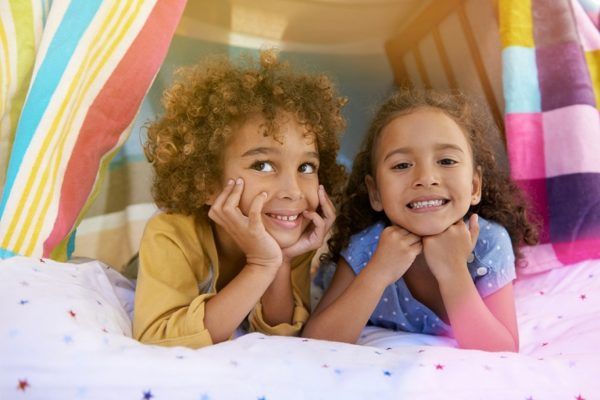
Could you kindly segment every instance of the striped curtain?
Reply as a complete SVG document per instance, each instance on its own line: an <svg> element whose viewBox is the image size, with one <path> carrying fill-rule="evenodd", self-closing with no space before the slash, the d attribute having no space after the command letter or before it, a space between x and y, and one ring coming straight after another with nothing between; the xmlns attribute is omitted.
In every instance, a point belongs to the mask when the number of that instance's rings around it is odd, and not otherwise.
<svg viewBox="0 0 600 400"><path fill-rule="evenodd" d="M0 209L0 258L21 255L66 260L72 250L75 229L93 200L113 158L125 141L141 103L163 60L185 4L185 0L74 0L68 1L0 0L0 183L3 187Z"/></svg>
<svg viewBox="0 0 600 400"><path fill-rule="evenodd" d="M508 152L512 176L529 195L543 224L540 245L523 249L526 256L521 273L535 273L589 259L600 258L600 33L598 29L598 14L600 3L596 0L500 0L500 8L505 106L505 120Z"/></svg>

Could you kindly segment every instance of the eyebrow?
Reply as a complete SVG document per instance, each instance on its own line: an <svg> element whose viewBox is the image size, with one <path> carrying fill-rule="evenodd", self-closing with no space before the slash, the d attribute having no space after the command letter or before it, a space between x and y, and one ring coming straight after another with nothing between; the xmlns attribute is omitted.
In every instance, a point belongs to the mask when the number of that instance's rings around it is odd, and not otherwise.
<svg viewBox="0 0 600 400"><path fill-rule="evenodd" d="M242 157L247 157L259 155L265 155L281 153L279 151L273 148L267 147L258 147L249 150L242 154ZM310 157L315 159L319 159L319 154L316 152L312 151L308 151L304 153L305 156Z"/></svg>
<svg viewBox="0 0 600 400"><path fill-rule="evenodd" d="M449 143L443 143L435 146L435 150L437 151L450 149L451 150L455 150L464 153L464 152L462 148L456 145ZM393 150L386 154L384 161L396 154L408 154L412 152L411 148L405 147L401 147L403 148L398 148Z"/></svg>

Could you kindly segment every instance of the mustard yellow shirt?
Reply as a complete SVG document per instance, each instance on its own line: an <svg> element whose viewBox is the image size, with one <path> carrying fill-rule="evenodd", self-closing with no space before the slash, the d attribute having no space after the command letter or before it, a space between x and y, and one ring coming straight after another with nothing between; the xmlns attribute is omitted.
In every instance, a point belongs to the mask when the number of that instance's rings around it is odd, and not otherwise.
<svg viewBox="0 0 600 400"><path fill-rule="evenodd" d="M147 224L140 244L138 277L135 295L133 334L136 339L144 343L171 346L183 346L197 348L213 344L210 334L204 325L205 305L208 299L216 294L217 281L219 277L219 264L213 232L208 218L161 213L153 217ZM267 334L291 336L299 334L309 315L310 264L314 251L295 258L292 262L291 280L295 305L292 324L282 323L272 327L264 321L260 301L248 316L250 331L257 331Z"/></svg>

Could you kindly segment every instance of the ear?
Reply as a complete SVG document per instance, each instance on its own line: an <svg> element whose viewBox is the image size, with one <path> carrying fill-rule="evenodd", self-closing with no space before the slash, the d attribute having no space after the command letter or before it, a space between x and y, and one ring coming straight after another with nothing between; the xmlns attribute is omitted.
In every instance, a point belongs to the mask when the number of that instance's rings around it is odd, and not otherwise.
<svg viewBox="0 0 600 400"><path fill-rule="evenodd" d="M474 172L472 186L471 205L477 205L481 201L482 187L483 182L482 181L482 171L481 166L477 166Z"/></svg>
<svg viewBox="0 0 600 400"><path fill-rule="evenodd" d="M365 182L368 191L370 203L373 210L379 212L383 210L383 207L381 201L380 195L375 182L371 175L365 175Z"/></svg>

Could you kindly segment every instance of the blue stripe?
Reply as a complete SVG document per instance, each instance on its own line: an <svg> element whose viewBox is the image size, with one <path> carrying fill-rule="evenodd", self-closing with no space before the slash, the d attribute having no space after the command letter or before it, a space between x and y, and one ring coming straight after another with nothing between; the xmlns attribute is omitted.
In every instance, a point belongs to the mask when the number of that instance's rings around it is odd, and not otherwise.
<svg viewBox="0 0 600 400"><path fill-rule="evenodd" d="M35 132L78 44L80 39L84 34L103 0L72 0L49 46L45 57L33 81L23 108L17 129L7 172L2 201L0 205L0 217L3 213L17 174Z"/></svg>
<svg viewBox="0 0 600 400"><path fill-rule="evenodd" d="M0 248L0 260L5 259L11 258L19 255L9 250L8 250Z"/></svg>

